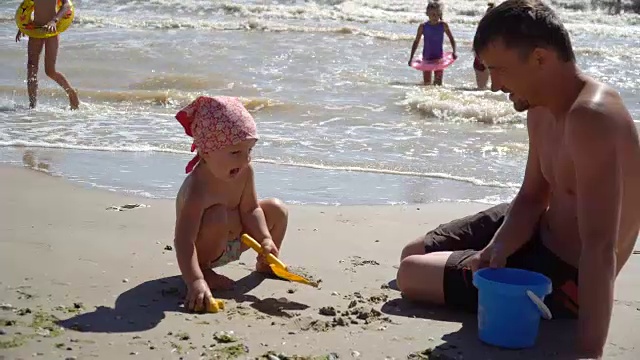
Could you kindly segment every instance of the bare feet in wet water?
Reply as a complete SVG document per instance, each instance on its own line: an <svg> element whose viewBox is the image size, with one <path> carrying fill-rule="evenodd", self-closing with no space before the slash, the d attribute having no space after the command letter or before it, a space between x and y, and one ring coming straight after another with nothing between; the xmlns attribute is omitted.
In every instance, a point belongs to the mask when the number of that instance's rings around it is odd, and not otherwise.
<svg viewBox="0 0 640 360"><path fill-rule="evenodd" d="M71 110L76 110L79 108L79 104L80 104L78 96L76 90L72 89L69 89L67 92L69 97L70 105Z"/></svg>
<svg viewBox="0 0 640 360"><path fill-rule="evenodd" d="M218 290L228 290L232 289L235 285L235 281L223 275L218 274L214 271L210 269L203 269L203 274L206 281L211 291Z"/></svg>

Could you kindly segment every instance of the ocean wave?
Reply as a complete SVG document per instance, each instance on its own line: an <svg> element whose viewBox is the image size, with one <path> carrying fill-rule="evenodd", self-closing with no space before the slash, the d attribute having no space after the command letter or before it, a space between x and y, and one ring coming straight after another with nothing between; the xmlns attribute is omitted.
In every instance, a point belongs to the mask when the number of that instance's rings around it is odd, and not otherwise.
<svg viewBox="0 0 640 360"><path fill-rule="evenodd" d="M474 91L457 89L444 86L442 87L427 87L409 90L406 94L404 99L395 104L407 107L410 111L414 111L428 117L432 117L449 122L477 122L491 124L508 124L523 123L525 115L514 110L511 102L507 100L504 94L487 91Z"/></svg>
<svg viewBox="0 0 640 360"><path fill-rule="evenodd" d="M81 89L79 90L84 102L95 102L118 103L125 102L134 103L143 103L152 105L173 106L179 107L187 104L199 96L215 96L216 94L211 91L184 91L175 89L131 90L103 90ZM277 100L267 98L238 96L247 109L252 112L268 109L289 108L295 104L287 104ZM25 96L27 91L24 87L8 86L0 86L0 93L7 93ZM60 89L56 88L46 89L46 94L41 88L41 96L52 96L61 97L65 96L64 92ZM143 87L154 87L150 84L156 84L160 87L164 86L162 81L158 80L152 80L144 82L133 84L132 87L140 86ZM15 104L10 106L6 105L0 107L0 112L16 111L22 109Z"/></svg>
<svg viewBox="0 0 640 360"><path fill-rule="evenodd" d="M334 165L318 163L309 163L289 161L285 161L274 159L257 158L251 161L258 163L263 163L283 166L298 167L329 171L340 171L370 173L401 176L432 178L449 180L468 183L478 186L501 188L516 188L519 184L511 183L504 183L497 181L484 180L475 178L445 173L411 171L381 168L356 166ZM53 149L83 150L88 151L129 152L150 152L184 154L192 154L188 151L147 145L134 144L125 146L102 146L80 145L61 143L52 143L37 141L10 140L12 141L0 141L0 147L48 148Z"/></svg>
<svg viewBox="0 0 640 360"><path fill-rule="evenodd" d="M74 26L90 28L112 27L119 28L156 30L189 29L224 31L318 32L357 35L390 40L412 40L415 30L404 33L389 31L387 24L417 24L425 21L424 6L410 2L400 1L391 3L384 1L313 1L282 3L213 2L208 0L187 0L176 2L169 0L140 0L134 1L110 0L101 2L99 7L92 2L78 4ZM609 15L599 10L574 11L567 4L556 7L560 15L573 37L585 34L630 38L637 38L640 34L640 17L635 14ZM462 27L470 31L476 26L486 7L486 1L467 1L447 4L445 18L454 29ZM13 23L13 9L0 14L0 23Z"/></svg>

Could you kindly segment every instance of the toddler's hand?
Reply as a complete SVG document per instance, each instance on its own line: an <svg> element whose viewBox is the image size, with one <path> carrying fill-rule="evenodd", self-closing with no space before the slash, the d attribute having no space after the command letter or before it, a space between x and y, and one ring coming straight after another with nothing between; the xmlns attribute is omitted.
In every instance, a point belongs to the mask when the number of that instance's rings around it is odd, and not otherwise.
<svg viewBox="0 0 640 360"><path fill-rule="evenodd" d="M458 57L456 53L457 52L453 52L452 56L455 61Z"/></svg>
<svg viewBox="0 0 640 360"><path fill-rule="evenodd" d="M185 300L185 306L188 311L196 311L207 310L209 301L212 297L209 287L207 283L204 279L199 279L188 285L188 291L187 296Z"/></svg>
<svg viewBox="0 0 640 360"><path fill-rule="evenodd" d="M262 257L263 255L266 259L266 256L270 253L277 257L279 253L279 251L277 247L271 238L267 238L263 240L261 245L262 247L263 252Z"/></svg>
<svg viewBox="0 0 640 360"><path fill-rule="evenodd" d="M21 31L18 31L16 35L15 40L17 42L19 42L24 35Z"/></svg>

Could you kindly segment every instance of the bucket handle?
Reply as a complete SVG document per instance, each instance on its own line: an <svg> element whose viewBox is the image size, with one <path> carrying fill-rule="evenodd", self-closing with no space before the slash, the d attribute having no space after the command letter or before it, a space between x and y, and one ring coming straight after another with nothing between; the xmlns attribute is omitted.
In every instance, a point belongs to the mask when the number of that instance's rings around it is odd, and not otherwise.
<svg viewBox="0 0 640 360"><path fill-rule="evenodd" d="M552 319L552 314L550 310L538 296L534 294L531 290L527 290L526 293L529 298L537 307L541 314L544 319L548 320Z"/></svg>

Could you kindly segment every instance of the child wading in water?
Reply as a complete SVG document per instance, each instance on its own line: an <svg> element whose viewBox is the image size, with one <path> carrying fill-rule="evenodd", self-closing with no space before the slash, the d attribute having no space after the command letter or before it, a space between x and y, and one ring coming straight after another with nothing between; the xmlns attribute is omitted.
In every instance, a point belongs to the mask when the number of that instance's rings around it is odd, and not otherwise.
<svg viewBox="0 0 640 360"><path fill-rule="evenodd" d="M56 64L59 45L59 35L46 38L39 38L29 37L28 42L27 82L30 107L35 109L37 102L38 79L37 78L40 55L44 47L45 51L45 57L44 62L46 75L48 76L64 89L69 98L71 110L79 108L79 100L76 92L71 86L63 74L56 70ZM69 11L71 6L68 0L35 0L35 4L33 14L33 22L36 27L42 27L49 32L57 32L57 24L65 15ZM19 29L15 39L18 43L24 34ZM61 6L56 13L56 8L59 1Z"/></svg>
<svg viewBox="0 0 640 360"><path fill-rule="evenodd" d="M486 67L478 57L476 53L474 59L473 66L476 78L477 85L478 89L486 89L489 78L489 72ZM489 2L486 9L485 14L495 7L495 5L493 2Z"/></svg>
<svg viewBox="0 0 640 360"><path fill-rule="evenodd" d="M457 58L455 41L447 23L443 21L443 5L438 0L430 1L427 6L426 11L429 20L424 23L419 25L415 39L412 46L410 58L408 63L410 67L421 38L424 36L423 61L436 61L443 58L443 50L444 34L446 34L451 44L454 59ZM442 85L443 75L443 70L435 71L434 85ZM425 85L431 85L432 81L432 71L423 71L423 79Z"/></svg>
<svg viewBox="0 0 640 360"><path fill-rule="evenodd" d="M188 164L185 170L188 174L177 195L176 204L175 245L178 264L188 289L185 307L189 310L207 306L212 290L232 288L234 281L211 270L237 260L247 247L240 242L241 233L247 233L260 243L265 252L257 257L256 271L267 273L271 272L264 255L270 253L277 256L287 228L288 214L284 204L276 199L258 201L254 181L254 172L250 163L252 149L258 139L255 121L238 99L230 97L200 97L177 113L176 118L184 127L186 134L193 137L192 151L197 149L197 154Z"/></svg>

